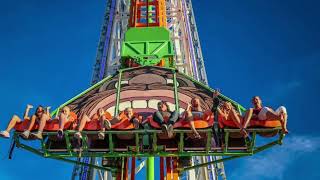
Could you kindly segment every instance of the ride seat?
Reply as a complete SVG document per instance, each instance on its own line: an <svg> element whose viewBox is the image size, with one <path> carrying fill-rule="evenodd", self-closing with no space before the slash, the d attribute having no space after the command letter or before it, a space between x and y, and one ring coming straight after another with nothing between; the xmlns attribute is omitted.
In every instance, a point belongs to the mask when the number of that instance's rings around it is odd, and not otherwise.
<svg viewBox="0 0 320 180"><path fill-rule="evenodd" d="M202 118L196 119L193 120L195 125L195 128L198 129L208 128L213 126L214 120L213 115L211 111L206 111L203 116ZM180 117L176 123L174 124L174 128L183 128L187 129L191 128L189 123L190 122L184 119L184 118ZM161 129L160 125L156 122L153 119L153 115L151 115L147 117L149 123L151 127L155 128L156 129ZM165 122L167 122L169 118L167 117L164 118ZM206 120L208 116L209 116L209 120Z"/></svg>

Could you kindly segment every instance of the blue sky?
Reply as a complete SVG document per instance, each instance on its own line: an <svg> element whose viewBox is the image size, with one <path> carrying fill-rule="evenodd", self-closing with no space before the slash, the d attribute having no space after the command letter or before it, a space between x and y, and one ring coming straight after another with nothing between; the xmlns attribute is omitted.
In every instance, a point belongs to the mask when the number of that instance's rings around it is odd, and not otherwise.
<svg viewBox="0 0 320 180"><path fill-rule="evenodd" d="M315 115L318 111L318 107L320 87L320 43L319 2L315 0L300 0L218 1L194 1L193 4L202 45L209 82L210 86L220 88L222 92L246 107L250 107L250 98L254 95L260 95L266 105L274 107L284 105L288 108L290 134L285 140L283 145L250 157L224 163L228 179L319 179L318 167L320 148L320 134L318 130L320 123ZM0 106L0 129L5 128L7 122L14 113L21 115L27 103L57 106L89 86L105 5L104 1L71 0L67 1L13 0L0 0L0 80L1 84L0 95L2 102ZM13 160L7 160L6 156L10 141L6 140L0 140L0 178L10 180L23 179L40 179L44 176L48 179L69 179L72 171L72 165L57 161L38 157L16 148Z"/></svg>

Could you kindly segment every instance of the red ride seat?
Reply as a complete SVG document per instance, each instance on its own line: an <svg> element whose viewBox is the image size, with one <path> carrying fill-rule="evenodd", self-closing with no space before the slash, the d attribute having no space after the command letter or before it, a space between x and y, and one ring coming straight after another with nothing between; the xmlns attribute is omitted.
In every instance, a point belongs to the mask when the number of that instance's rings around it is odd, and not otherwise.
<svg viewBox="0 0 320 180"><path fill-rule="evenodd" d="M16 124L14 127L14 129L18 132L22 132L26 130L29 126L30 122L30 119L23 119L25 120L21 122ZM32 131L37 130L39 128L39 124L37 122L37 120L31 130Z"/></svg>
<svg viewBox="0 0 320 180"><path fill-rule="evenodd" d="M90 122L87 122L84 128L84 130L92 131L96 131L101 129L101 126L99 121L98 116L96 113L92 118ZM112 119L112 117L110 113L109 112L105 112L105 118L108 120Z"/></svg>
<svg viewBox="0 0 320 180"><path fill-rule="evenodd" d="M281 127L281 123L280 120L261 120L251 119L249 125L249 127L266 127L270 128Z"/></svg>
<svg viewBox="0 0 320 180"><path fill-rule="evenodd" d="M51 121L49 121L47 122L44 128L45 131L57 131L59 128L59 120L55 119ZM29 126L30 122L30 119L25 119L25 120L21 122L16 124L14 128L16 131L21 132L25 131ZM73 125L77 119L77 115L73 112L70 112L71 120L66 123L64 127L64 130L70 129L71 125ZM32 131L38 130L39 126L39 122L37 120L31 130Z"/></svg>
<svg viewBox="0 0 320 180"><path fill-rule="evenodd" d="M111 129L118 130L130 130L134 129L134 126L132 122L130 122L130 121L123 112L119 115L121 121L111 126ZM84 130L87 130L96 131L101 129L101 126L99 121L97 115L94 115L91 121L86 124L84 128ZM108 111L107 113L106 111L105 116L107 120L111 120L112 118L111 114ZM136 116L141 122L141 117L137 117L139 116L137 114L133 115Z"/></svg>
<svg viewBox="0 0 320 180"><path fill-rule="evenodd" d="M112 129L121 130L130 130L134 129L134 126L132 122L130 122L130 119L126 116L124 112L121 112L119 116L121 121L116 124L112 125ZM135 112L133 116L134 116L139 120L140 124L142 120L142 116L140 116L136 113Z"/></svg>
<svg viewBox="0 0 320 180"><path fill-rule="evenodd" d="M45 131L58 131L59 129L59 120L55 119L52 120L47 122L44 128ZM77 119L77 115L73 112L70 112L70 118L71 118L66 124L65 122L64 129L64 130L73 129L75 128Z"/></svg>
<svg viewBox="0 0 320 180"><path fill-rule="evenodd" d="M235 121L229 120L225 120L222 116L218 115L218 123L220 128L229 127L234 128L238 128L238 126L233 122Z"/></svg>
<svg viewBox="0 0 320 180"><path fill-rule="evenodd" d="M279 127L281 126L281 122L278 120L263 120L251 119L249 123L248 127L266 127L270 128ZM231 120L225 120L223 117L219 116L218 115L218 119L219 127L222 128L227 127L238 128L238 126Z"/></svg>

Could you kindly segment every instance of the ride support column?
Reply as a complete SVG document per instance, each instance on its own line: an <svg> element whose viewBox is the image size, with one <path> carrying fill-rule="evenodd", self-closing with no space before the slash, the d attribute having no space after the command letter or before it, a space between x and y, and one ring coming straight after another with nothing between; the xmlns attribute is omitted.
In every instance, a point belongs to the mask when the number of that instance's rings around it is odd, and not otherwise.
<svg viewBox="0 0 320 180"><path fill-rule="evenodd" d="M146 179L149 180L154 180L154 157L148 157L147 160L147 174Z"/></svg>

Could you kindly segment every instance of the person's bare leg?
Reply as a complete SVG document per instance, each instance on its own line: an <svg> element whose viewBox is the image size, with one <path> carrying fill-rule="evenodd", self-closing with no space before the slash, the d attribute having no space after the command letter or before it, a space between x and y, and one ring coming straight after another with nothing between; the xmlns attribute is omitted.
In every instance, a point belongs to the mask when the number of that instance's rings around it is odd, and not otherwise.
<svg viewBox="0 0 320 180"><path fill-rule="evenodd" d="M100 128L102 129L99 129L103 132L104 132L106 128L105 129L104 123L105 121L109 121L108 120L102 117L99 118Z"/></svg>
<svg viewBox="0 0 320 180"><path fill-rule="evenodd" d="M253 113L253 109L251 107L246 113L244 117L243 127L241 128L245 128L243 129L247 128L248 125L252 117Z"/></svg>
<svg viewBox="0 0 320 180"><path fill-rule="evenodd" d="M283 113L282 115L283 117L282 126L285 134L289 133L289 132L287 128L287 117L288 117L287 113Z"/></svg>
<svg viewBox="0 0 320 180"><path fill-rule="evenodd" d="M10 121L5 131L9 133L14 126L18 123L22 122L22 120L16 115L14 115Z"/></svg>
<svg viewBox="0 0 320 180"><path fill-rule="evenodd" d="M229 116L232 121L241 129L242 127L241 120L238 115L235 111L234 109L231 109L229 113Z"/></svg>
<svg viewBox="0 0 320 180"><path fill-rule="evenodd" d="M33 136L38 139L42 139L42 133L47 121L50 119L48 115L46 114L42 114L41 118L40 119L39 128L37 133L32 133Z"/></svg>
<svg viewBox="0 0 320 180"><path fill-rule="evenodd" d="M80 126L79 124L78 132L73 135L78 139L82 139L81 130L82 132L87 122L90 122L91 120L87 115L83 115L83 116L80 121Z"/></svg>
<svg viewBox="0 0 320 180"><path fill-rule="evenodd" d="M230 119L237 125L240 130L240 134L244 136L242 137L246 137L245 138L249 136L247 132L243 127L241 123L241 116L239 114L238 115L234 109L232 109L229 114Z"/></svg>
<svg viewBox="0 0 320 180"><path fill-rule="evenodd" d="M84 128L86 124L86 123L90 121L90 118L86 115L84 115L80 122L79 128L78 131L81 132Z"/></svg>
<svg viewBox="0 0 320 180"><path fill-rule="evenodd" d="M288 131L286 127L286 124L287 114L283 113L279 113L272 111L274 110L269 109L267 113L266 114L267 120L280 120L282 129L282 130L286 135L288 132Z"/></svg>
<svg viewBox="0 0 320 180"><path fill-rule="evenodd" d="M277 114L277 113L270 109L269 109L266 114L267 121L268 120L282 120L282 118L281 114Z"/></svg>
<svg viewBox="0 0 320 180"><path fill-rule="evenodd" d="M59 119L59 128L57 132L57 137L60 139L62 139L64 135L63 129L64 131L64 126L68 120L66 115L63 113L62 112L59 116L58 121Z"/></svg>
<svg viewBox="0 0 320 180"><path fill-rule="evenodd" d="M104 122L108 120L106 119L102 116L99 118L100 128L100 132L98 134L99 139L103 140L105 137L104 131L105 133L105 127Z"/></svg>
<svg viewBox="0 0 320 180"><path fill-rule="evenodd" d="M62 130L63 132L64 126L68 120L65 114L61 113L59 117L59 130Z"/></svg>
<svg viewBox="0 0 320 180"><path fill-rule="evenodd" d="M189 123L191 129L193 133L195 138L201 138L200 134L198 133L195 127L193 116L191 112L187 112L186 117L186 119Z"/></svg>
<svg viewBox="0 0 320 180"><path fill-rule="evenodd" d="M38 131L43 132L43 130L45 126L47 121L49 120L49 116L47 114L43 114L40 119L39 127Z"/></svg>
<svg viewBox="0 0 320 180"><path fill-rule="evenodd" d="M20 135L25 139L28 139L29 138L30 132L32 129L35 123L37 117L34 115L31 117L31 119L27 129Z"/></svg>
<svg viewBox="0 0 320 180"><path fill-rule="evenodd" d="M32 116L28 127L27 130L27 131L31 131L34 125L36 120L36 116Z"/></svg>

